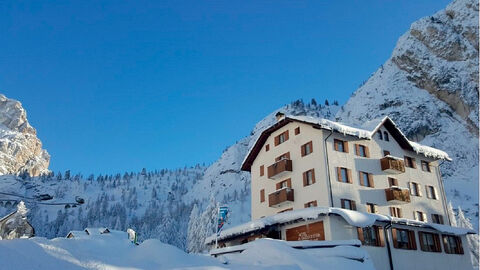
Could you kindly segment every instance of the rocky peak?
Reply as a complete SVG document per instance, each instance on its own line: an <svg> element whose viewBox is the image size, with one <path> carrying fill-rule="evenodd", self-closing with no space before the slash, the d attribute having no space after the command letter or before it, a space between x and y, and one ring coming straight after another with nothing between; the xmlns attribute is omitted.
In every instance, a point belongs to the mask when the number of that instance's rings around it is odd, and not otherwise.
<svg viewBox="0 0 480 270"><path fill-rule="evenodd" d="M26 172L32 176L37 176L42 173L48 172L48 168L50 157L46 150L42 149L42 143L36 136L36 131L28 122L26 112L20 102L6 97L0 93L0 174L16 174Z"/></svg>

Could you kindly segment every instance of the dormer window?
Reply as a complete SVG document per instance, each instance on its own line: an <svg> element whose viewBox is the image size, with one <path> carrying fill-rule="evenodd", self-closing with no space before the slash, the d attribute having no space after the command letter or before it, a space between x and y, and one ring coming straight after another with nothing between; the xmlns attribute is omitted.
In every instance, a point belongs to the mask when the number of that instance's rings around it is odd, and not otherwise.
<svg viewBox="0 0 480 270"><path fill-rule="evenodd" d="M385 141L389 141L389 135L385 130L383 134L384 134L384 139Z"/></svg>

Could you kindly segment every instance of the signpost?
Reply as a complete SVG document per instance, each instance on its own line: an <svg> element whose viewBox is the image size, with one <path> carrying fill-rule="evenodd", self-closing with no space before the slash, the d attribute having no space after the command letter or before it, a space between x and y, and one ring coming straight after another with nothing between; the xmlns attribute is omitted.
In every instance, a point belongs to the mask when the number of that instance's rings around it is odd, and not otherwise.
<svg viewBox="0 0 480 270"><path fill-rule="evenodd" d="M227 219L227 218L229 211L228 206L220 206L222 207L218 207L217 216L217 223L216 234L215 247L217 250L218 246L218 237Z"/></svg>

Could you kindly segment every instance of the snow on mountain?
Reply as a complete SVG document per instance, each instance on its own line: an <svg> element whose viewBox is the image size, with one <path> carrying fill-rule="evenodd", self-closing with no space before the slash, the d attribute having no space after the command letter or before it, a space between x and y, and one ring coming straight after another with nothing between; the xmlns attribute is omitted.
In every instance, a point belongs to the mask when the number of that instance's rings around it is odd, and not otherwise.
<svg viewBox="0 0 480 270"><path fill-rule="evenodd" d="M434 15L425 17L413 23L409 31L400 38L391 56L352 96L335 117L339 120L354 125L360 125L366 121L387 115L391 117L410 139L446 151L454 161L441 164L447 198L456 207L461 206L478 228L478 139L478 48L478 2L473 0L456 0Z"/></svg>
<svg viewBox="0 0 480 270"><path fill-rule="evenodd" d="M26 112L19 101L7 98L0 93L0 174L13 174L27 172L31 175L35 176L48 171L49 161L50 157L46 150L42 149L42 143L36 136L36 131L29 123L26 117Z"/></svg>

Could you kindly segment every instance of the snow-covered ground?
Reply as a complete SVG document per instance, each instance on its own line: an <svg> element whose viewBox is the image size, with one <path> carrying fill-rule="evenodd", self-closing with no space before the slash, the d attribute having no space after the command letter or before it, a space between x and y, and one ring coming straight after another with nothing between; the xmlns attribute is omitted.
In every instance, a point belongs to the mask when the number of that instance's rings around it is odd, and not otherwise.
<svg viewBox="0 0 480 270"><path fill-rule="evenodd" d="M225 269L280 269L284 270L317 269L374 269L366 251L361 248L353 246L339 246L332 248L310 249L304 250L294 249L286 242L277 240L263 239L244 245L245 250L241 253L229 254L215 258L207 255L189 254L173 246L162 243L155 239L149 239L139 245L135 245L130 242L125 232L117 231L111 231L111 233L77 237L71 239L63 238L47 239L38 237L27 239L19 239L4 241L0 241L0 269L18 269L41 270L48 269L52 270L103 269L108 270L123 269L210 269L214 270Z"/></svg>

